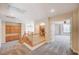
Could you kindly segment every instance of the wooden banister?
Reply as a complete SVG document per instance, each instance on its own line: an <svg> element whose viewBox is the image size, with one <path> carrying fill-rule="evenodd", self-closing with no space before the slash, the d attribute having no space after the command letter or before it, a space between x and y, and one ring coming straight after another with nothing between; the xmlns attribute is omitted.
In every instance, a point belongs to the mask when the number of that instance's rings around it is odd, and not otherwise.
<svg viewBox="0 0 79 59"><path fill-rule="evenodd" d="M25 33L24 34L21 40L21 43L25 43L24 42L32 47L33 47L33 44L31 40L27 37Z"/></svg>
<svg viewBox="0 0 79 59"><path fill-rule="evenodd" d="M39 44L45 41L45 38L39 35L39 33L35 33L29 34L27 35L25 32L24 34L20 41L21 43L25 43L31 46L31 47L35 47L34 46Z"/></svg>

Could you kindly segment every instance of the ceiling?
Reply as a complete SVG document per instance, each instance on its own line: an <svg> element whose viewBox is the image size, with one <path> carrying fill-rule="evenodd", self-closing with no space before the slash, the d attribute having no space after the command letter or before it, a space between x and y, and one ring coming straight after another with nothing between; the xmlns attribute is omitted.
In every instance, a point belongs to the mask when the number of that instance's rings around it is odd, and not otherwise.
<svg viewBox="0 0 79 59"><path fill-rule="evenodd" d="M8 4L7 4L10 15L17 17L19 19L20 19L24 20L22 19L26 20L24 19L32 20L38 20L46 18L50 16L58 15L61 14L69 12L73 10L78 7L78 4L76 3L77 4L73 3L11 3L13 4L10 3ZM50 10L53 9L56 11L52 13L51 14Z"/></svg>

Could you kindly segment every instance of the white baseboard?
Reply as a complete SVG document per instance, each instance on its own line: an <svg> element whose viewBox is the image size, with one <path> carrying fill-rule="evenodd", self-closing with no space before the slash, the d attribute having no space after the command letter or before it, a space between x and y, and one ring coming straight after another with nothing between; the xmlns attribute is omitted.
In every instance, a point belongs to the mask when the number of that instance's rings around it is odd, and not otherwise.
<svg viewBox="0 0 79 59"><path fill-rule="evenodd" d="M32 47L25 43L23 43L26 47L27 45L27 49L28 48L32 51L38 48L44 44L47 43L45 42L47 41L43 42L33 47Z"/></svg>
<svg viewBox="0 0 79 59"><path fill-rule="evenodd" d="M74 49L71 47L71 50L79 55L79 52Z"/></svg>

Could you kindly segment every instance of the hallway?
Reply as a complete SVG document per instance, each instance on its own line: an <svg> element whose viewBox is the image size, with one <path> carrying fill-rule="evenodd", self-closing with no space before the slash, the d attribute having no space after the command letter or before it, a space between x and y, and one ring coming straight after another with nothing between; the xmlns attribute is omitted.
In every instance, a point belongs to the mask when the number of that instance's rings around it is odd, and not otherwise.
<svg viewBox="0 0 79 59"><path fill-rule="evenodd" d="M0 28L1 26L0 33L0 43L1 45L0 50L0 54L3 55L72 55L76 53L78 54L79 50L79 39L78 41L79 37L79 19L78 21L79 17L79 4L74 3L70 4L69 3L65 4L64 2L64 4L60 3L62 4L56 3L57 4L49 3L45 3L47 4L41 3L40 4L36 3L33 4L29 3L30 4L24 3L26 4L21 3L17 4L18 3L12 3L8 4L10 3L5 4L7 3L3 3L1 4L0 5L0 13L1 11L0 16L1 20L0 21ZM45 42L45 44L41 44L41 42ZM70 39L69 35L71 36L71 41ZM59 36L59 35L63 35L64 36ZM26 45L23 45L24 44ZM40 48L37 48L38 47ZM35 49L36 48L38 49ZM34 49L36 50L33 50ZM34 51L31 51L32 50Z"/></svg>

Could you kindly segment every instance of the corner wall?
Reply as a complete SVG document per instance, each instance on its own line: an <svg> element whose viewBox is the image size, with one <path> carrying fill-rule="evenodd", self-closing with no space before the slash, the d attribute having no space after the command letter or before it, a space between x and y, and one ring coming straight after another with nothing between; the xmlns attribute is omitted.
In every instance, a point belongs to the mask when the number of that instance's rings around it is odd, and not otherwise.
<svg viewBox="0 0 79 59"><path fill-rule="evenodd" d="M71 44L72 44L71 48L73 51L78 53L79 52L78 49L78 45L79 41L78 43L79 36L78 38L79 34L78 23L79 23L78 20L78 9L77 9L73 11L72 16L72 37L70 38L72 38L71 42L72 40Z"/></svg>

